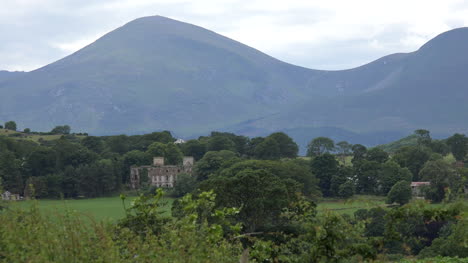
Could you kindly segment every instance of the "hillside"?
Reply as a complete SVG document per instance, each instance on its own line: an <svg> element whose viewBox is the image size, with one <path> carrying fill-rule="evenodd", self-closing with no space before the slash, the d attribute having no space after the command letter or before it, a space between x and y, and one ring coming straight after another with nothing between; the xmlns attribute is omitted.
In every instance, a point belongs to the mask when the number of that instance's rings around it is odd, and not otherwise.
<svg viewBox="0 0 468 263"><path fill-rule="evenodd" d="M212 130L231 131L253 136L264 135L277 130L287 131L303 145L313 137L322 135L369 145L386 143L417 128L424 128L440 134L468 131L468 93L466 85L468 81L468 28L462 28L443 33L412 53L390 55L354 69L335 71L311 70L282 62L252 48L203 28L159 16L137 19L103 36L95 42L73 54L37 70L12 77L11 73L0 73L0 120L16 120L20 127L27 125L34 130L48 130L57 125L67 124L93 134L134 134L162 130L171 130L179 137L188 137L207 133Z"/></svg>
<svg viewBox="0 0 468 263"><path fill-rule="evenodd" d="M94 43L63 59L27 74L22 78L0 84L1 104L0 119L15 119L22 123L28 123L36 130L48 130L58 123L67 123L74 127L81 127L86 131L103 134L116 133L133 133L163 129L168 129L187 135L197 132L208 132L249 118L263 116L278 112L291 104L306 100L304 95L311 92L306 83L314 71L283 63L256 50L202 28L162 17L146 17L131 22L105 35ZM15 101L21 101L29 107L19 106Z"/></svg>

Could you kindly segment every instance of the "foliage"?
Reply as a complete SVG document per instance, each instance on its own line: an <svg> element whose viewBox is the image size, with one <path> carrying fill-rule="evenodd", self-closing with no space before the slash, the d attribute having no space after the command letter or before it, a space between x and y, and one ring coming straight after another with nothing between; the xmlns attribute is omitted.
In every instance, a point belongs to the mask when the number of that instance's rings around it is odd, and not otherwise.
<svg viewBox="0 0 468 263"><path fill-rule="evenodd" d="M159 235L155 235L150 231L144 233L140 232L135 233L132 229L121 225L117 226L102 222L84 221L82 216L70 210L63 214L44 214L39 212L35 206L28 210L14 210L7 213L0 213L0 231L2 238L0 242L0 260L4 262L115 262L153 262L156 258L158 262L238 262L241 251L241 246L238 240L230 238L226 233L236 234L239 227L228 222L226 218L236 213L235 209L214 210L214 196L210 193L205 193L195 200L188 196L182 199L184 218L167 220L161 225ZM154 210L157 203L137 200L135 206L129 210L136 215L140 215L139 220L143 223L152 223L145 216L152 218L157 214ZM208 223L213 220L217 223ZM150 227L146 224L143 228Z"/></svg>
<svg viewBox="0 0 468 263"><path fill-rule="evenodd" d="M266 139L270 138L275 140L278 144L279 150L279 157L282 158L293 158L297 157L298 152L299 148L297 144L293 141L293 139L286 134L282 132L277 132L269 135Z"/></svg>
<svg viewBox="0 0 468 263"><path fill-rule="evenodd" d="M5 121L4 127L5 129L15 131L17 130L17 126L16 122L12 121L7 121L6 123Z"/></svg>
<svg viewBox="0 0 468 263"><path fill-rule="evenodd" d="M420 177L424 180L430 182L430 186L426 189L426 197L431 200L435 202L440 202L446 197L450 199L456 196L449 196L447 191L449 190L454 193L458 192L462 185L460 176L456 172L451 166L451 165L442 160L436 160L434 161L428 161L420 172Z"/></svg>
<svg viewBox="0 0 468 263"><path fill-rule="evenodd" d="M380 172L378 176L379 180L379 193L386 195L395 184L399 181L404 180L408 182L412 182L412 175L408 168L401 168L395 161L389 160L382 165Z"/></svg>
<svg viewBox="0 0 468 263"><path fill-rule="evenodd" d="M379 163L383 163L387 161L389 157L388 153L379 148L372 148L368 150L367 149L366 159L369 161L374 161Z"/></svg>
<svg viewBox="0 0 468 263"><path fill-rule="evenodd" d="M418 181L421 179L419 175L420 171L424 165L429 159L431 155L430 149L424 147L412 146L408 146L400 149L396 152L392 159L393 160L398 163L401 167L405 167L409 169L413 175L413 180Z"/></svg>
<svg viewBox="0 0 468 263"><path fill-rule="evenodd" d="M261 230L271 225L276 225L280 223L280 216L282 212L292 201L296 200L296 193L301 189L296 181L289 179L283 179L266 170L262 169L253 170L248 168L235 173L233 176L221 176L211 178L200 185L200 189L213 189L217 195L216 202L218 207L239 207L240 211L236 218L243 224L245 232L252 232Z"/></svg>
<svg viewBox="0 0 468 263"><path fill-rule="evenodd" d="M188 174L182 173L184 174L180 174L177 176L177 180L175 184L173 192L176 198L177 197L181 197L188 193L189 193L193 192L196 188L197 184L196 178L193 176Z"/></svg>
<svg viewBox="0 0 468 263"><path fill-rule="evenodd" d="M458 222L445 225L441 230L442 234L437 238L433 240L431 246L425 248L421 251L420 256L423 257L431 257L440 256L453 257L468 258L468 219L465 214Z"/></svg>
<svg viewBox="0 0 468 263"><path fill-rule="evenodd" d="M463 161L468 152L468 138L463 134L459 134L457 133L447 139L447 145L449 145L451 151L457 161Z"/></svg>
<svg viewBox="0 0 468 263"><path fill-rule="evenodd" d="M386 222L384 236L387 249L398 253L417 254L424 248L430 246L435 238L439 237L439 232L444 226L450 222L457 222L460 218L461 212L467 208L462 205L456 204L447 207L439 208L428 207L424 202L412 202L412 203L396 208L390 210L385 217Z"/></svg>
<svg viewBox="0 0 468 263"><path fill-rule="evenodd" d="M194 171L197 177L197 180L200 181L207 179L209 175L210 175L216 172L220 169L227 163L232 160L237 158L237 155L231 151L224 150L218 152L214 151L210 151L206 153L202 159L195 164Z"/></svg>
<svg viewBox="0 0 468 263"><path fill-rule="evenodd" d="M338 196L344 198L349 198L353 196L355 192L355 186L353 182L348 180L349 181L347 181L339 186L338 192Z"/></svg>
<svg viewBox="0 0 468 263"><path fill-rule="evenodd" d="M409 181L402 180L402 181L397 182L391 189L388 193L386 202L389 204L397 203L401 205L408 203L411 199L412 195L412 193Z"/></svg>
<svg viewBox="0 0 468 263"><path fill-rule="evenodd" d="M319 180L319 185L322 192L325 196L329 196L332 194L330 190L331 186L331 180L338 172L338 162L333 155L326 153L316 157L311 161L311 168L312 172L316 175Z"/></svg>
<svg viewBox="0 0 468 263"><path fill-rule="evenodd" d="M257 159L272 160L279 159L281 155L280 154L280 147L278 143L275 139L271 138L266 138L254 148L254 155Z"/></svg>
<svg viewBox="0 0 468 263"><path fill-rule="evenodd" d="M69 125L65 125L61 126L57 126L52 129L50 133L53 134L70 134L71 129Z"/></svg>
<svg viewBox="0 0 468 263"><path fill-rule="evenodd" d="M325 137L317 137L310 142L307 147L307 156L318 156L333 151L335 147L334 142L332 139Z"/></svg>

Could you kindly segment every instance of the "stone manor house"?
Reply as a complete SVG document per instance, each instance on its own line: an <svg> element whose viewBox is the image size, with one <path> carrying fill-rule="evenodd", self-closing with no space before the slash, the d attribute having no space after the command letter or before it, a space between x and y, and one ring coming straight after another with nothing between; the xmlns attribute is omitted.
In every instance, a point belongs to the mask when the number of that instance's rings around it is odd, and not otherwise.
<svg viewBox="0 0 468 263"><path fill-rule="evenodd" d="M135 166L131 167L130 176L130 185L132 189L139 189L141 180L147 179L148 184L152 186L170 188L174 187L178 175L184 173L191 175L194 163L194 158L190 156L185 156L181 165L164 165L164 157L153 157L153 165L141 166L137 167ZM142 178L143 176L147 176L147 178Z"/></svg>

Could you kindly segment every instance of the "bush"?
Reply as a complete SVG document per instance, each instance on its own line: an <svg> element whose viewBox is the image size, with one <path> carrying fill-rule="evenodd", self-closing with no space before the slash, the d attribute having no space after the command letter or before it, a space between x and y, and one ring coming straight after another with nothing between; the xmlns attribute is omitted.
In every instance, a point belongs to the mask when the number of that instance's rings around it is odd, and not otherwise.
<svg viewBox="0 0 468 263"><path fill-rule="evenodd" d="M406 181L399 181L393 186L387 196L386 204L387 203L388 204L397 203L401 205L408 203L411 200L412 194L410 183Z"/></svg>
<svg viewBox="0 0 468 263"><path fill-rule="evenodd" d="M353 196L355 192L355 187L353 182L351 181L347 181L339 186L339 188L338 195L343 198L349 198Z"/></svg>

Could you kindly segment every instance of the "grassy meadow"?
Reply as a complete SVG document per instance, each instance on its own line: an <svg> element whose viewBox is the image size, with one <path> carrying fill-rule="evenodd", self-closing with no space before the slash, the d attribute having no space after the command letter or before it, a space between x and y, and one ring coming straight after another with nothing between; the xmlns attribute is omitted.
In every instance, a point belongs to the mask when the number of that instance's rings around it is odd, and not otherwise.
<svg viewBox="0 0 468 263"><path fill-rule="evenodd" d="M106 221L115 221L124 217L125 215L125 210L121 199L117 196L115 197L107 197L87 199L54 200L33 200L19 201L10 203L10 207L13 208L27 209L36 204L40 210L47 213L62 213L68 209L77 212L85 217L99 221L105 220ZM172 198L167 198L163 199L164 205L163 209L165 213L169 215L170 213L173 200ZM125 207L130 207L132 200L137 197L127 197L125 201Z"/></svg>
<svg viewBox="0 0 468 263"><path fill-rule="evenodd" d="M114 197L108 197L85 199L51 200L30 200L14 202L9 203L12 209L18 208L23 209L27 209L36 204L41 211L48 213L63 213L66 209L76 211L84 217L99 221L115 221L125 217L125 210L121 199L117 196ZM365 196L359 195L348 200L325 198L319 201L317 205L317 209L319 213L327 210L331 210L338 213L352 215L359 209L367 209L380 206L385 206L385 198L376 196ZM166 198L162 201L164 202L163 211L169 216L174 198ZM125 201L125 207L130 207L132 200L137 197L127 197Z"/></svg>
<svg viewBox="0 0 468 263"><path fill-rule="evenodd" d="M9 130L5 129L0 129L0 135L2 135L16 139L23 140L28 140L36 142L38 142L41 140L46 141L50 141L60 139L61 136L64 136L61 134L45 135L39 134L27 133L16 131ZM80 138L84 138L86 136L80 135L75 135Z"/></svg>

